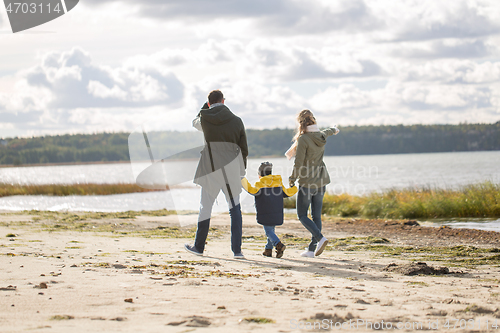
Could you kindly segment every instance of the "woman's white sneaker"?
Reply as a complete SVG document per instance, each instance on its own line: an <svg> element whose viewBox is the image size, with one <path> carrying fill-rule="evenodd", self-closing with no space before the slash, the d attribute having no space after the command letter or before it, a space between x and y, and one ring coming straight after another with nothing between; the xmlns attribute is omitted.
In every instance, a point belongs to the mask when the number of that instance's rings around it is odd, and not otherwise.
<svg viewBox="0 0 500 333"><path fill-rule="evenodd" d="M302 258L303 257L312 257L310 258L314 257L314 252L312 251L307 250L301 253Z"/></svg>
<svg viewBox="0 0 500 333"><path fill-rule="evenodd" d="M323 237L318 243L316 249L315 253L314 251L314 256L318 256L323 252L326 247L328 243L328 239L327 241L326 237Z"/></svg>

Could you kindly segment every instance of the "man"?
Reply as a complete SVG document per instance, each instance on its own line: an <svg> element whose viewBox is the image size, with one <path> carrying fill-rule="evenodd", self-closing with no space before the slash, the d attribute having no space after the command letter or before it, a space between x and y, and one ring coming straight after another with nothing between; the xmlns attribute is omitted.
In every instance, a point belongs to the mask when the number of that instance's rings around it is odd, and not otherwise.
<svg viewBox="0 0 500 333"><path fill-rule="evenodd" d="M194 182L202 187L199 217L194 245L185 244L185 249L192 254L203 255L205 244L209 229L212 207L218 194L222 190L228 203L231 222L231 246L235 259L244 259L241 249L242 229L242 218L239 197L241 190L241 177L245 176L246 163L248 152L246 133L242 120L231 112L224 104L224 96L220 90L213 90L208 96L208 101L193 121L193 126L204 133L205 143L195 177Z"/></svg>

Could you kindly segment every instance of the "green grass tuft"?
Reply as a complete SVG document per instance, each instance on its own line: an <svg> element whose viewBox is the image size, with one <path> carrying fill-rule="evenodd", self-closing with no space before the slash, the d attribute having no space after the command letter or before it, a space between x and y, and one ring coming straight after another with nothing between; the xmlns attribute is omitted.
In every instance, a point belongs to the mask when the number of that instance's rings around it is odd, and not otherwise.
<svg viewBox="0 0 500 333"><path fill-rule="evenodd" d="M268 324L271 323L275 323L275 320L267 318L261 317L247 317L242 320L249 323Z"/></svg>
<svg viewBox="0 0 500 333"><path fill-rule="evenodd" d="M65 320L69 320L74 319L74 316L66 315L55 315L51 317L50 316L50 320L58 320L56 321Z"/></svg>

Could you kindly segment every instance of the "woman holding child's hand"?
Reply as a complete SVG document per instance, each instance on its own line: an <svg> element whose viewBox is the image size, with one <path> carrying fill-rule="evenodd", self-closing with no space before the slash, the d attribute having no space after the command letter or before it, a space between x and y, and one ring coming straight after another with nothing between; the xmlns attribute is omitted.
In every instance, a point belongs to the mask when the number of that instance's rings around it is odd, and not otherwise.
<svg viewBox="0 0 500 333"><path fill-rule="evenodd" d="M320 255L324 250L328 242L321 232L322 226L321 217L323 198L326 189L326 185L330 183L330 178L326 167L323 161L324 149L327 137L338 134L339 130L336 126L322 130L318 128L315 118L310 110L303 110L297 115L298 129L291 147L285 154L289 159L295 156L295 160L292 174L289 178L290 186L294 186L297 179L299 187L296 204L297 214L300 221L312 236L311 242L305 252L300 255L304 257L312 257ZM312 221L307 215L309 206L311 206Z"/></svg>

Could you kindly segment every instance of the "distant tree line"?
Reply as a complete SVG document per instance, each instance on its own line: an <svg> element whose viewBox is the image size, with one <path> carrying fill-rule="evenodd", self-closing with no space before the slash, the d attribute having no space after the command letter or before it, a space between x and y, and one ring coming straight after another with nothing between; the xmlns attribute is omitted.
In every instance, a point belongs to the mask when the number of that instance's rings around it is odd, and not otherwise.
<svg viewBox="0 0 500 333"><path fill-rule="evenodd" d="M500 121L494 124L427 125L413 125L405 126L401 125L389 126L357 126L341 127L339 135L329 138L325 150L325 155L358 155L444 152L467 151L477 151L500 150ZM251 156L282 155L290 146L295 131L291 129L275 129L271 130L248 130L247 133Z"/></svg>
<svg viewBox="0 0 500 333"><path fill-rule="evenodd" d="M48 136L27 138L16 138L3 140L3 144L0 147L0 164L11 164L15 165L28 164L61 163L86 162L109 161L124 161L128 159L128 153L127 140L128 134L124 133L85 134Z"/></svg>
<svg viewBox="0 0 500 333"><path fill-rule="evenodd" d="M470 151L500 150L500 122L493 124L426 125L366 126L355 126L341 127L339 135L329 138L325 150L325 155L356 155ZM128 133L101 133L95 134L60 135L26 138L9 138L0 140L0 165L11 165L55 163L70 163L120 161L129 161ZM289 147L294 133L293 129L269 129L261 130L247 129L250 157L266 156L282 156ZM161 152L167 154L189 149L200 145L200 134L195 132L165 131L150 134L157 146L161 141ZM195 148L191 154L183 157L195 157L198 152Z"/></svg>
<svg viewBox="0 0 500 333"><path fill-rule="evenodd" d="M500 150L500 121L494 124L470 124L448 125L372 126L356 126L343 128L341 134L332 139L332 144L327 145L325 149L325 155L352 155L385 154L418 153L472 151L479 151Z"/></svg>

